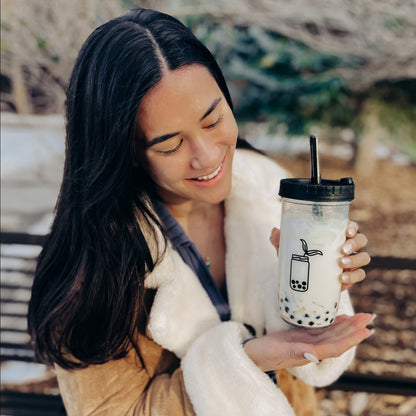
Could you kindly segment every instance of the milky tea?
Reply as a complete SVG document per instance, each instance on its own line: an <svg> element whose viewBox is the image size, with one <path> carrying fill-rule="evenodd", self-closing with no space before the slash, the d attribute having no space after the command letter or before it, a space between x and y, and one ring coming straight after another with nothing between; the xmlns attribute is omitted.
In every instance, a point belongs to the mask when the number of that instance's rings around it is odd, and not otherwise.
<svg viewBox="0 0 416 416"><path fill-rule="evenodd" d="M279 276L278 293L281 317L291 324L302 327L312 328L329 326L334 322L338 308L341 290L339 277L342 272L339 262L342 256L341 248L346 238L346 229L348 221L349 204L354 197L354 184L352 178L344 178L338 181L322 180L318 183L313 183L308 179L282 179L279 194L282 198L282 212L279 255Z"/></svg>

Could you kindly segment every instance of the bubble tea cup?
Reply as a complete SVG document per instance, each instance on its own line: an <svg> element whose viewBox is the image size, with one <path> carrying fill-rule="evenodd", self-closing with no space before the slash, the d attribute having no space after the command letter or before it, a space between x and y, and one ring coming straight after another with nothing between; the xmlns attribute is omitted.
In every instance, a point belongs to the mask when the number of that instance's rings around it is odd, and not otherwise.
<svg viewBox="0 0 416 416"><path fill-rule="evenodd" d="M340 298L341 288L339 277L342 271L339 261L342 256L341 248L346 238L346 230L348 222L349 206L354 197L354 183L351 177L338 180L321 180L319 170L317 138L310 136L312 173L310 179L298 178L281 180L279 194L282 199L282 211L279 254L279 276L278 293L281 317L286 321L296 326L309 328L326 327L334 322L337 312Z"/></svg>

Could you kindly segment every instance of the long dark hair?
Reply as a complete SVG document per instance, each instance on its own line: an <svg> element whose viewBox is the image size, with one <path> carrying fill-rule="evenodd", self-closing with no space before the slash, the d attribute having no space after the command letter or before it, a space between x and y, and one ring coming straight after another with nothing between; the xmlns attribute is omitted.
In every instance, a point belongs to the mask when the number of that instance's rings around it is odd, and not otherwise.
<svg viewBox="0 0 416 416"><path fill-rule="evenodd" d="M169 15L146 9L135 9L102 25L93 32L82 47L74 67L67 93L66 116L66 154L63 179L50 234L39 258L34 280L29 308L29 328L38 360L49 363L54 362L65 368L73 368L102 363L125 355L129 342L133 342L135 331L143 331L147 315L144 285L145 274L154 269L162 251L152 254L146 241L151 230L161 226L153 215L149 203L149 195L152 191L152 181L144 164L135 165L135 159L144 160L140 146L135 146L136 114L141 101L151 88L161 80L164 72L192 63L198 63L206 67L214 77L232 109L231 98L223 76L213 56L182 23Z"/></svg>

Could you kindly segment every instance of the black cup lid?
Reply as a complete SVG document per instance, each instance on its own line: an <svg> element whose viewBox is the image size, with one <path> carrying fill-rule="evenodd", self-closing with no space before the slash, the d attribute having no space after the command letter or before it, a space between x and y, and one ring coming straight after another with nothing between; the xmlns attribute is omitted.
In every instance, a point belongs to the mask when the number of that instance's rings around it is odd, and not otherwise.
<svg viewBox="0 0 416 416"><path fill-rule="evenodd" d="M282 179L280 182L280 187L279 194L281 197L300 200L319 202L331 202L352 201L354 198L354 183L352 177L348 177L337 180L321 180L319 184L315 183L311 183L311 179L296 178Z"/></svg>

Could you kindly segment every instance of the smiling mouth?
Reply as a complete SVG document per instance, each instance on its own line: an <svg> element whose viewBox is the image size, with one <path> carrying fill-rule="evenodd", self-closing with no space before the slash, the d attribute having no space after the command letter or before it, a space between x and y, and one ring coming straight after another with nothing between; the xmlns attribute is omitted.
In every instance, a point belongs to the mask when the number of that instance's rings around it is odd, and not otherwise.
<svg viewBox="0 0 416 416"><path fill-rule="evenodd" d="M205 176L195 177L197 178L192 178L192 180L201 181L206 181L215 178L219 173L220 172L223 165L223 161L216 170L210 174Z"/></svg>

